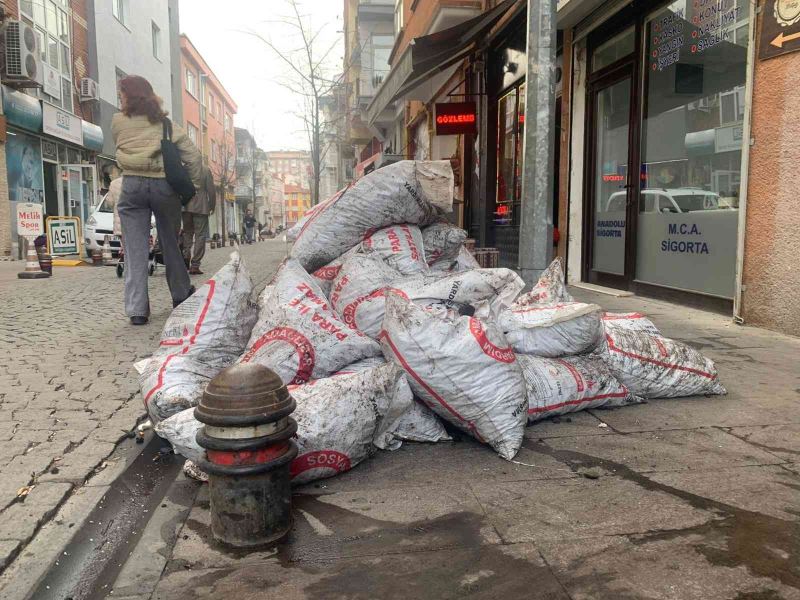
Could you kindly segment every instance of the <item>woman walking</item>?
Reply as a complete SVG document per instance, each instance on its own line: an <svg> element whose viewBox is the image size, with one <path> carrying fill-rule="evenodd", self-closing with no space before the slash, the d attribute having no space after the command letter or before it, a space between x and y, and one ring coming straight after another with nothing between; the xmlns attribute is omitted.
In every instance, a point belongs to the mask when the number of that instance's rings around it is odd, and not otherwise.
<svg viewBox="0 0 800 600"><path fill-rule="evenodd" d="M178 238L181 225L181 202L166 179L161 152L161 143L166 115L161 106L162 102L146 79L138 76L129 76L120 81L121 112L114 115L112 122L112 134L116 149L116 158L123 171L122 189L118 205L125 259L125 310L133 325L143 325L148 322L150 311L148 288L148 260L151 214L155 215L158 240L163 254L167 281L174 305L178 305L194 292L180 248ZM202 159L197 149L180 127L173 124L172 140L178 148L183 162L196 186L200 184Z"/></svg>

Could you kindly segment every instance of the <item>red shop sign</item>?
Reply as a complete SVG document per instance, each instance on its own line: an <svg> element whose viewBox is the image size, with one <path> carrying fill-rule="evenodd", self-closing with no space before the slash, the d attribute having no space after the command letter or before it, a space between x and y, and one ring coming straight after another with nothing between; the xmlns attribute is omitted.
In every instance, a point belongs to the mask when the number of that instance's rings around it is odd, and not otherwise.
<svg viewBox="0 0 800 600"><path fill-rule="evenodd" d="M444 135L473 134L477 133L477 111L475 102L463 102L459 103L439 103L435 104L435 113L436 135Z"/></svg>

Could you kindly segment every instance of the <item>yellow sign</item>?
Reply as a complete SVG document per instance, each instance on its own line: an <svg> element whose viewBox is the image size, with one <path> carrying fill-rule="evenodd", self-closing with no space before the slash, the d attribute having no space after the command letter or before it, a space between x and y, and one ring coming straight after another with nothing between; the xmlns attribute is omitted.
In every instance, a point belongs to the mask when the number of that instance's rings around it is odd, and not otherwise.
<svg viewBox="0 0 800 600"><path fill-rule="evenodd" d="M234 202L236 198L234 193L230 192L225 192L225 199L230 202Z"/></svg>

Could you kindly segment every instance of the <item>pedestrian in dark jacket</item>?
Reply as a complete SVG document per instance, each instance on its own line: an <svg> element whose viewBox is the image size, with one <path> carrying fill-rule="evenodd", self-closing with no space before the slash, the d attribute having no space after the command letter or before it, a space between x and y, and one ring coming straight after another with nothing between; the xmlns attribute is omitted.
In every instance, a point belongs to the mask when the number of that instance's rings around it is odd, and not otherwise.
<svg viewBox="0 0 800 600"><path fill-rule="evenodd" d="M248 244L252 244L254 241L254 236L255 228L257 224L257 219L252 215L252 210L248 209L244 218L244 226L245 230L246 240Z"/></svg>
<svg viewBox="0 0 800 600"><path fill-rule="evenodd" d="M112 135L116 150L117 161L123 172L122 188L118 205L125 257L125 310L133 325L143 325L148 322L150 313L148 286L148 262L151 215L155 215L158 236L166 270L166 276L174 307L180 304L194 292L179 246L178 233L181 223L181 202L166 179L161 150L165 114L161 101L147 80L138 76L129 76L120 81L121 112L114 115L112 122ZM173 140L195 185L199 186L202 169L202 159L196 147L177 124L173 124Z"/></svg>
<svg viewBox="0 0 800 600"><path fill-rule="evenodd" d="M216 204L216 192L213 175L210 169L204 165L201 183L194 198L186 205L182 216L183 228L183 245L184 259L189 269L189 274L201 274L200 265L206 249L206 241L209 235L209 215L214 213Z"/></svg>

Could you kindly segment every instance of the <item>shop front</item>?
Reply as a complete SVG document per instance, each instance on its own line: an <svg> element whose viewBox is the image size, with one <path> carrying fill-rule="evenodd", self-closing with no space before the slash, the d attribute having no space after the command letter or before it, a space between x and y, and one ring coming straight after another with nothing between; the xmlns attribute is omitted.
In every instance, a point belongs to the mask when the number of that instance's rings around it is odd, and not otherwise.
<svg viewBox="0 0 800 600"><path fill-rule="evenodd" d="M6 162L10 207L13 214L17 202L36 202L43 205L45 217L78 217L82 228L97 202L97 173L94 161L95 154L102 146L102 131L96 125L83 121L73 114L25 94L3 87L3 111L7 121ZM18 239L12 219L12 242ZM83 232L78 231L80 240Z"/></svg>
<svg viewBox="0 0 800 600"><path fill-rule="evenodd" d="M584 132L573 129L573 137L584 140L582 198L572 197L571 204L582 202L582 222L575 227L583 232L569 249L580 254L580 279L591 283L723 308L730 307L735 291L740 189L744 146L750 6L743 0L680 0L666 4L631 4L590 32L579 49L586 60L576 64L585 72L575 74L576 81L585 81L585 100L585 119L572 119Z"/></svg>

